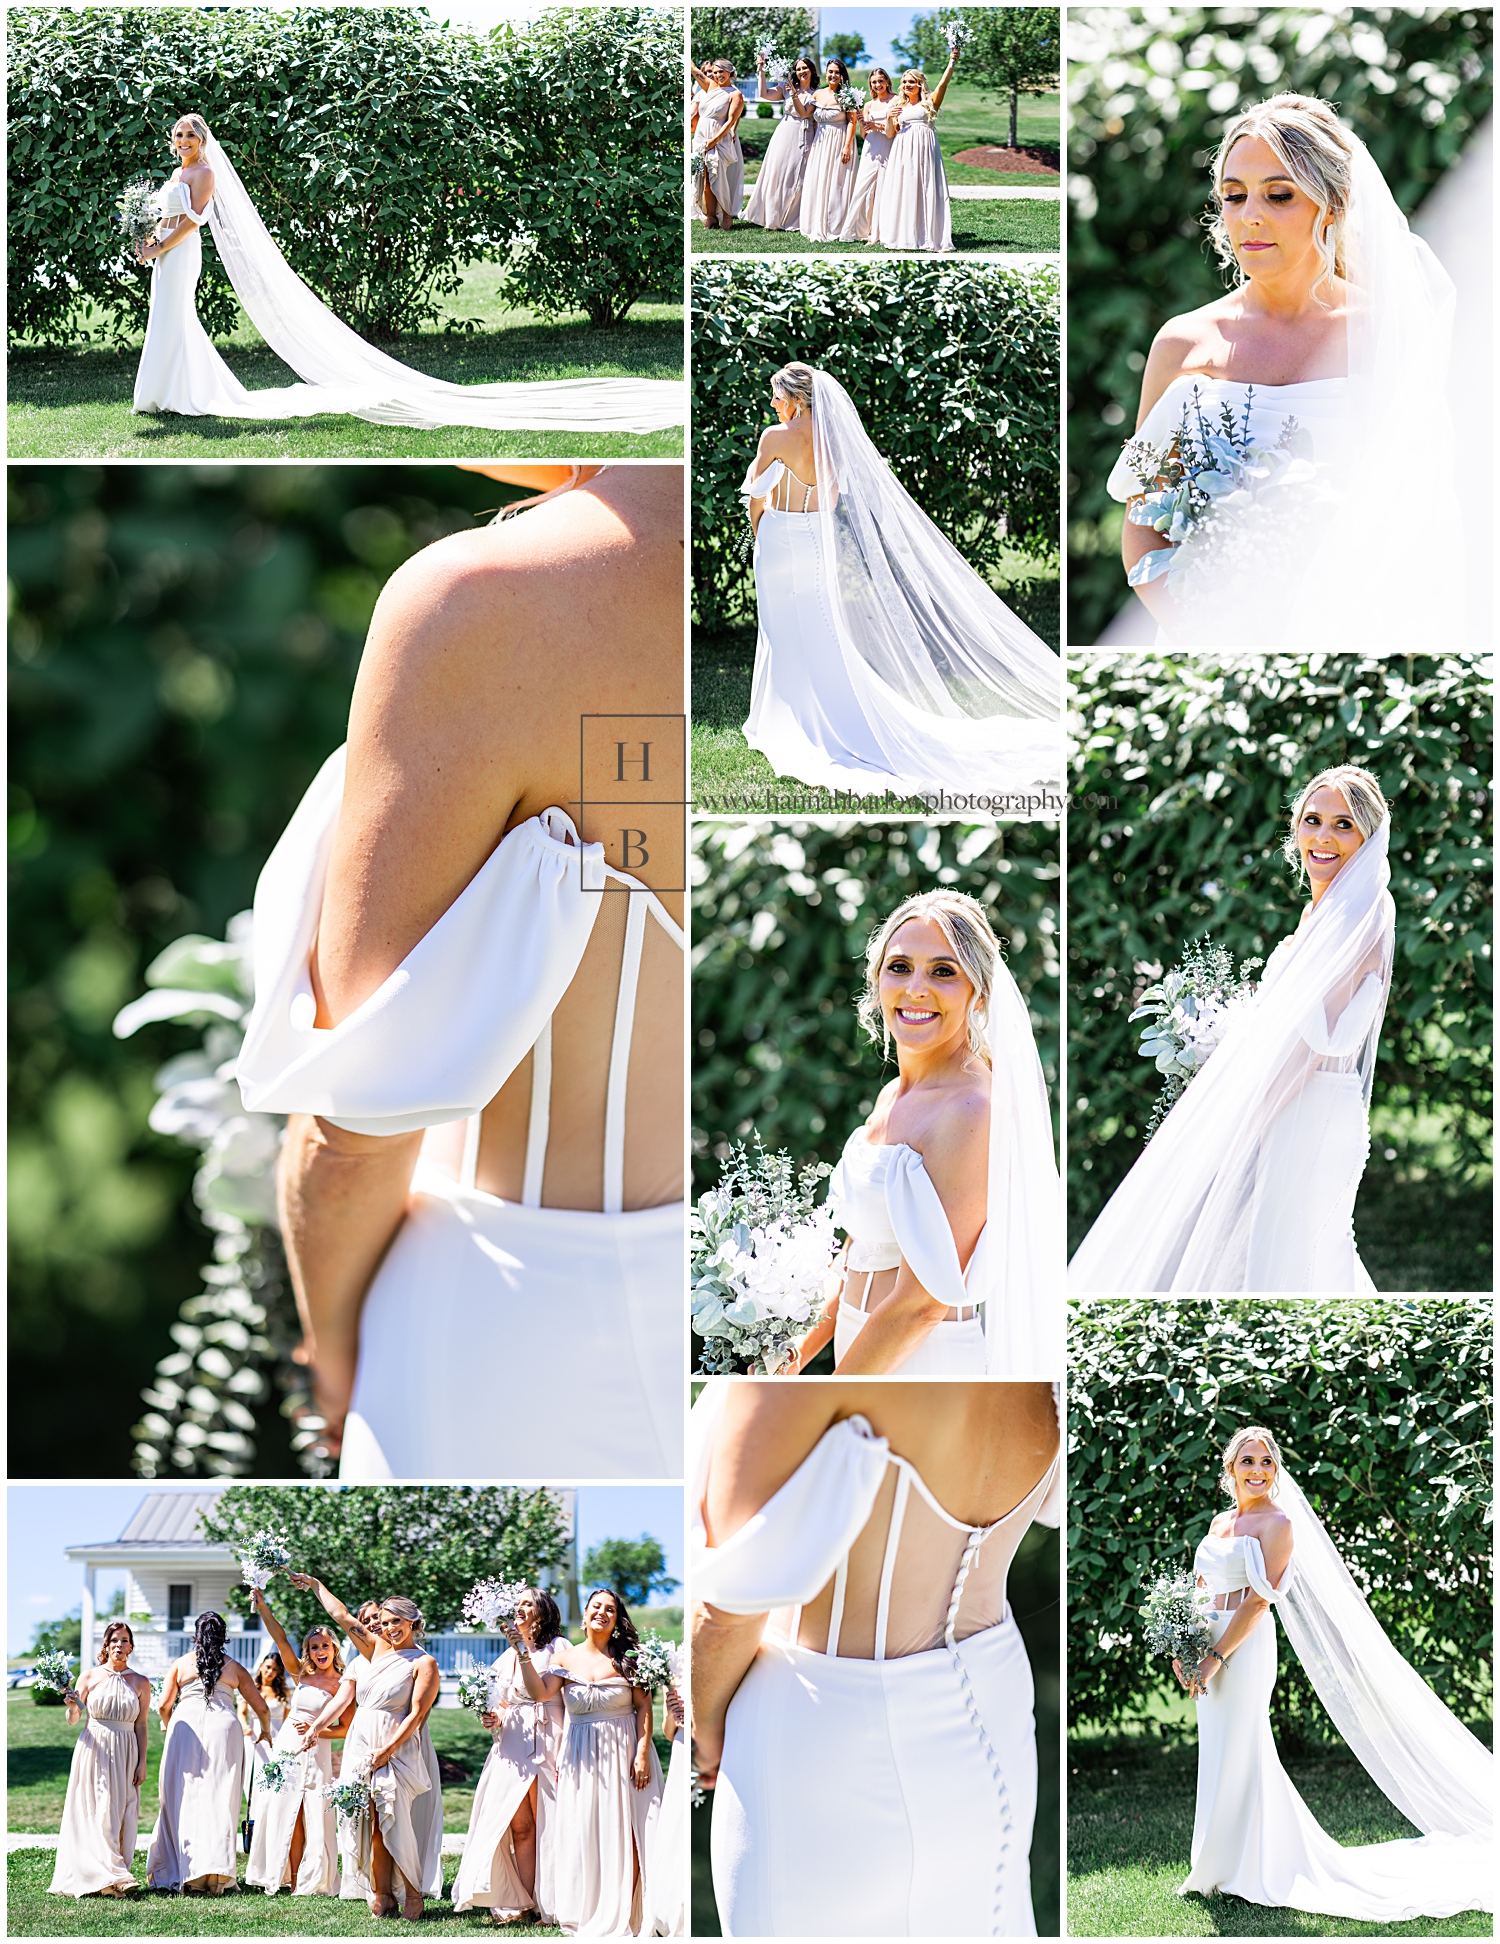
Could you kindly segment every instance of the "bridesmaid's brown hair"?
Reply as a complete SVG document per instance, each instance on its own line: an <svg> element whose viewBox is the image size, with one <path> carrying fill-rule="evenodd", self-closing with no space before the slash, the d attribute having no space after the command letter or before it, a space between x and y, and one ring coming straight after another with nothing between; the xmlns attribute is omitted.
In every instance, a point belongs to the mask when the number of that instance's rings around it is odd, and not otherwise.
<svg viewBox="0 0 1500 1944"><path fill-rule="evenodd" d="M108 1623L105 1628L96 1664L103 1665L107 1661L111 1637L121 1631L129 1638L132 1654L134 1650L133 1631L125 1621L117 1619Z"/></svg>

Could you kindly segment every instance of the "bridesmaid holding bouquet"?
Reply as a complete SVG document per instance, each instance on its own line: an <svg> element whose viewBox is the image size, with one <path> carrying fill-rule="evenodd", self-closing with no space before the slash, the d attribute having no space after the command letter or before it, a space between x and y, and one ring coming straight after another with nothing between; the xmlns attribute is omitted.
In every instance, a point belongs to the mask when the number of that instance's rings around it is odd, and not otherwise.
<svg viewBox="0 0 1500 1944"><path fill-rule="evenodd" d="M133 1867L141 1794L147 1767L147 1725L151 1683L127 1665L134 1648L133 1632L124 1620L107 1624L98 1661L64 1697L70 1727L85 1722L73 1753L50 1893L78 1898L92 1895L124 1897L136 1889Z"/></svg>
<svg viewBox="0 0 1500 1944"><path fill-rule="evenodd" d="M782 105L782 112L769 143L744 214L745 222L767 229L795 232L798 225L803 182L815 132L816 71L811 61L804 55L795 62L789 89L767 84L763 57L758 62L760 99Z"/></svg>

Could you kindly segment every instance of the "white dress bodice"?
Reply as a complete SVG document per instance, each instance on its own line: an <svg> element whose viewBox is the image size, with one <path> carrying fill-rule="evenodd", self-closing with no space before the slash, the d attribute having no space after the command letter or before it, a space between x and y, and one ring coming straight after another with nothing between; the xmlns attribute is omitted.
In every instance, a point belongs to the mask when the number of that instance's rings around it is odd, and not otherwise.
<svg viewBox="0 0 1500 1944"><path fill-rule="evenodd" d="M1349 438L1351 410L1358 404L1358 384L1347 378L1318 379L1281 386L1253 385L1198 373L1187 373L1173 379L1133 436L1161 444L1171 436L1196 393L1205 422L1215 429L1223 406L1229 406L1237 426L1247 423L1252 443L1274 447L1289 417L1310 437L1314 463L1339 459ZM1126 501L1144 490L1137 477L1126 465L1122 454L1109 475L1107 489L1116 500Z"/></svg>
<svg viewBox="0 0 1500 1944"><path fill-rule="evenodd" d="M962 1309L971 1302L966 1281L984 1243L983 1233L966 1270L961 1266L949 1221L919 1153L904 1144L871 1144L862 1125L851 1133L829 1183L828 1198L837 1223L850 1235L848 1269L873 1272L897 1268L904 1259L928 1293L952 1308Z"/></svg>

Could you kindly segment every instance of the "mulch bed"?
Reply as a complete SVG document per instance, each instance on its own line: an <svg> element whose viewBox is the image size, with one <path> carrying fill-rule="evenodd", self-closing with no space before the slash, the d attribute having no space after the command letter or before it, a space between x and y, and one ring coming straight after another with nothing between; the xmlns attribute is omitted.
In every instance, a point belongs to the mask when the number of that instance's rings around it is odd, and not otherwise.
<svg viewBox="0 0 1500 1944"><path fill-rule="evenodd" d="M1036 147L1014 148L990 145L956 151L951 160L965 166L1006 172L1056 176L1059 172L1060 152L1053 148Z"/></svg>

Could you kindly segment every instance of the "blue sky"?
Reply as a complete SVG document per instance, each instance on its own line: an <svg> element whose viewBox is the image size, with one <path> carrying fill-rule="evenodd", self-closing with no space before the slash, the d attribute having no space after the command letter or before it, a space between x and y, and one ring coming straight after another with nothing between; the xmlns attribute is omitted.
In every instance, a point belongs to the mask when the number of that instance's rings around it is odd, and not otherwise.
<svg viewBox="0 0 1500 1944"><path fill-rule="evenodd" d="M912 21L919 13L934 11L934 8L902 9L856 7L852 8L822 8L820 29L824 42L833 34L855 32L863 35L867 63L890 68L897 59L890 45L892 35L905 39Z"/></svg>
<svg viewBox="0 0 1500 1944"><path fill-rule="evenodd" d="M125 1483L97 1485L14 1485L7 1489L8 1531L8 1579L7 1652L13 1656L26 1652L36 1623L68 1613L81 1599L82 1567L64 1558L64 1547L118 1538L146 1490L193 1490L201 1486ZM660 1540L667 1557L667 1571L680 1581L683 1576L682 1494L680 1488L661 1486L584 1486L578 1490L579 1566L589 1547L607 1538L637 1538L643 1531ZM96 1586L100 1605L107 1605L115 1584L123 1586L123 1574L100 1575Z"/></svg>

